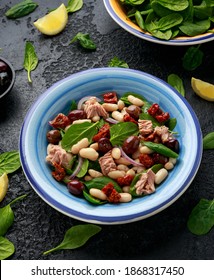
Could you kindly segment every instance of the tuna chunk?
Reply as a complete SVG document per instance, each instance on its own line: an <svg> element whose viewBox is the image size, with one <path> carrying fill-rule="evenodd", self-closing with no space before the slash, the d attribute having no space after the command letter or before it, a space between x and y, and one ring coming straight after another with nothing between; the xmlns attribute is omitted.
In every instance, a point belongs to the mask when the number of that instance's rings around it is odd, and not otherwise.
<svg viewBox="0 0 214 280"><path fill-rule="evenodd" d="M146 195L150 194L154 192L155 192L155 187L154 182L155 178L155 174L150 168L145 174L144 172L138 181L135 186L136 190L136 194L139 195L145 194Z"/></svg>
<svg viewBox="0 0 214 280"><path fill-rule="evenodd" d="M110 151L108 152L104 155L105 156L100 157L99 162L103 175L107 176L107 174L111 171L117 170L116 164L115 164L114 160L111 155L111 151Z"/></svg>
<svg viewBox="0 0 214 280"><path fill-rule="evenodd" d="M150 120L143 120L139 119L138 121L138 125L140 133L142 136L146 136L152 133L153 132L153 128L152 121Z"/></svg>
<svg viewBox="0 0 214 280"><path fill-rule="evenodd" d="M85 102L84 106L84 110L86 114L88 119L92 118L96 116L103 116L101 117L106 118L108 117L108 113L106 111L97 101L96 97L91 97Z"/></svg>
<svg viewBox="0 0 214 280"><path fill-rule="evenodd" d="M71 168L71 165L72 155L64 150L61 146L52 144L49 144L47 148L47 152L46 161L50 163L50 164L54 166L55 162L56 163L66 168Z"/></svg>
<svg viewBox="0 0 214 280"><path fill-rule="evenodd" d="M168 127L164 126L156 126L154 130L154 133L160 137L162 142L163 143L167 142L171 137L172 139L170 132L167 130L169 130Z"/></svg>

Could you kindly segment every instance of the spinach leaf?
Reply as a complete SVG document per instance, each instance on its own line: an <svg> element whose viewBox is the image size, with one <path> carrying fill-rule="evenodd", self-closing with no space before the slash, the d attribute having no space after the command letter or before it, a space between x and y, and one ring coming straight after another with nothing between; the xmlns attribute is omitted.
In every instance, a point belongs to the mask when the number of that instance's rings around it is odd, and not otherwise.
<svg viewBox="0 0 214 280"><path fill-rule="evenodd" d="M61 142L62 148L66 150L66 151L70 151L71 147L82 139L84 138L88 138L89 142L91 142L93 137L97 132L97 129L99 125L99 122L93 123L86 122L84 123L71 125L65 133L63 138Z"/></svg>
<svg viewBox="0 0 214 280"><path fill-rule="evenodd" d="M15 248L12 242L11 243L8 239L1 236L0 237L0 260L3 260L7 258L12 255L15 251Z"/></svg>
<svg viewBox="0 0 214 280"><path fill-rule="evenodd" d="M85 224L83 225L77 225L72 227L68 230L66 232L63 240L58 246L47 251L43 253L44 255L48 254L57 250L64 249L75 249L80 247L84 245L89 239L90 238L101 231L101 227L91 224Z"/></svg>
<svg viewBox="0 0 214 280"><path fill-rule="evenodd" d="M25 0L15 5L8 10L7 11L5 14L8 18L14 19L22 17L29 14L35 10L38 5L38 4L30 0Z"/></svg>
<svg viewBox="0 0 214 280"><path fill-rule="evenodd" d="M185 70L192 71L194 70L201 65L203 60L204 54L199 48L201 46L199 45L196 47L189 47L184 55L182 60L182 64Z"/></svg>
<svg viewBox="0 0 214 280"><path fill-rule="evenodd" d="M12 208L11 210L11 205L15 203L17 201L22 199L26 197L26 195L23 195L18 197L11 202L9 204L2 208L0 208L0 236L1 236L5 235L11 225L13 224L14 220L14 214Z"/></svg>
<svg viewBox="0 0 214 280"><path fill-rule="evenodd" d="M119 0L122 2L126 4L135 6L136 5L140 5L146 0Z"/></svg>
<svg viewBox="0 0 214 280"><path fill-rule="evenodd" d="M135 14L135 19L138 25L141 29L145 29L144 19L143 18L140 12L138 11L136 11Z"/></svg>
<svg viewBox="0 0 214 280"><path fill-rule="evenodd" d="M194 14L196 18L197 16L197 18L202 20L205 19L210 18L208 17L212 16L212 12L213 10L210 4L206 3L208 2L204 0L204 1L201 2L200 5L194 6Z"/></svg>
<svg viewBox="0 0 214 280"><path fill-rule="evenodd" d="M187 0L158 0L158 3L164 7L170 9L168 10L178 11L182 11L186 9L189 5L189 1Z"/></svg>
<svg viewBox="0 0 214 280"><path fill-rule="evenodd" d="M122 122L111 126L110 131L110 141L113 146L117 145L121 146L123 144L124 140L133 135L137 135L138 131L138 129L137 125L131 122Z"/></svg>
<svg viewBox="0 0 214 280"><path fill-rule="evenodd" d="M85 181L84 184L88 189L95 188L100 189L100 190L106 185L109 183L112 183L116 191L120 193L121 191L122 193L122 190L115 180L112 179L108 177L103 176L101 177L93 178L93 179L89 181Z"/></svg>
<svg viewBox="0 0 214 280"><path fill-rule="evenodd" d="M80 32L79 33L78 32L70 42L70 44L76 41L79 41L80 44L83 48L91 50L96 50L96 46L95 44L90 37L90 35L88 34L84 34Z"/></svg>
<svg viewBox="0 0 214 280"><path fill-rule="evenodd" d="M203 139L203 149L214 149L214 132L211 132L207 134Z"/></svg>
<svg viewBox="0 0 214 280"><path fill-rule="evenodd" d="M183 20L183 18L180 14L176 13L172 13L170 14L165 16L161 18L158 22L157 30L158 29L162 31L165 31L172 28L173 27L180 24Z"/></svg>
<svg viewBox="0 0 214 280"><path fill-rule="evenodd" d="M25 47L24 65L23 65L28 74L28 81L31 82L32 82L31 77L30 75L31 71L35 70L38 64L38 58L35 51L34 47L31 43L27 41Z"/></svg>
<svg viewBox="0 0 214 280"><path fill-rule="evenodd" d="M77 11L81 9L83 5L83 0L68 0L68 3L66 8L68 13L72 13Z"/></svg>
<svg viewBox="0 0 214 280"><path fill-rule="evenodd" d="M20 162L19 153L18 151L9 151L11 152L7 152L0 154L0 176L4 173L8 173L6 174L12 173L17 170L21 166Z"/></svg>
<svg viewBox="0 0 214 280"><path fill-rule="evenodd" d="M128 64L124 61L119 59L118 57L114 57L109 61L108 66L109 67L118 67L125 68L129 68Z"/></svg>
<svg viewBox="0 0 214 280"><path fill-rule="evenodd" d="M214 225L214 200L201 199L198 204L194 207L188 219L187 225L189 230L194 234L199 235L203 235L209 232Z"/></svg>
<svg viewBox="0 0 214 280"><path fill-rule="evenodd" d="M194 36L202 34L206 32L210 27L210 20L201 20L203 21L198 21L194 23L188 22L183 22L183 23L179 28L182 32L188 36Z"/></svg>
<svg viewBox="0 0 214 280"><path fill-rule="evenodd" d="M76 176L79 178L83 177L87 173L89 164L89 160L87 159L83 159L83 163L80 171Z"/></svg>
<svg viewBox="0 0 214 280"><path fill-rule="evenodd" d="M167 82L173 87L183 96L185 96L185 90L183 84L183 82L179 76L175 74L170 74L167 79Z"/></svg>
<svg viewBox="0 0 214 280"><path fill-rule="evenodd" d="M89 193L84 190L83 191L83 195L86 200L93 204L97 205L101 205L106 203L106 201L102 201L96 198L95 198L89 194Z"/></svg>

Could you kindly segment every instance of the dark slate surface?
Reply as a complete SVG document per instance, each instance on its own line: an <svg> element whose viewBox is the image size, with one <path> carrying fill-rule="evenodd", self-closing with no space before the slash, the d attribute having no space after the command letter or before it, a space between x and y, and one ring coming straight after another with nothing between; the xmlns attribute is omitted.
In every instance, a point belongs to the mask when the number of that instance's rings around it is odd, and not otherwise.
<svg viewBox="0 0 214 280"><path fill-rule="evenodd" d="M16 81L13 90L7 97L0 101L0 153L18 149L19 133L25 116L32 103L49 87L55 82L81 70L106 66L108 62L113 56L117 56L127 62L131 68L147 72L165 80L170 73L177 73L183 80L186 91L186 97L198 116L203 135L214 130L214 124L213 103L203 100L196 96L191 88L190 81L192 76L214 83L214 61L213 42L203 44L201 48L205 54L203 64L196 70L192 72L185 71L182 67L182 58L188 47L178 47L159 45L144 41L128 33L115 24L105 10L102 0L84 0L84 7L79 11L69 16L68 24L62 33L54 37L43 36L32 25L33 21L42 16L50 9L61 5L61 0L45 1L37 0L39 6L31 15L15 20L8 20L4 15L7 9L20 1L16 0L10 1L2 0L0 4L0 41L1 55L9 60L14 66L16 73ZM195 236L188 231L186 224L190 212L202 197L208 199L214 199L214 152L205 150L199 170L188 190L172 205L160 213L145 220L130 224L109 226L102 226L102 231L83 247L75 250L65 250L42 256L42 252L58 244L62 239L66 230L73 225L80 224L81 222L70 218L56 211L46 204L32 189L28 183L21 169L15 173L9 176L10 183L7 195L0 207L4 206L17 196L27 192L28 198L12 206L15 213L15 222L6 235L15 245L17 251L10 259L214 259L214 230L203 236ZM32 72L33 84L29 84L27 80L27 74L23 67L24 46L26 41L31 41L34 45L39 58L39 64L36 70ZM97 51L88 53L76 44L69 45L70 41L78 31L90 34L97 45Z"/></svg>

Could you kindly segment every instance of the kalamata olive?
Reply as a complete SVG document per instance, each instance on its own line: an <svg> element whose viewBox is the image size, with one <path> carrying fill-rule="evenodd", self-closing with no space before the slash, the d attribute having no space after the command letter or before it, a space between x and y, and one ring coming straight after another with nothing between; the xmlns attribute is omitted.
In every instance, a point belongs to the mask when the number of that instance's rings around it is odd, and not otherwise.
<svg viewBox="0 0 214 280"><path fill-rule="evenodd" d="M122 146L122 150L123 149L125 153L130 155L134 153L138 149L140 141L138 137L136 136L131 136L127 138L124 142Z"/></svg>
<svg viewBox="0 0 214 280"><path fill-rule="evenodd" d="M136 120L140 119L139 118L140 113L142 112L141 108L135 105L129 105L131 106L127 107L126 111L130 116Z"/></svg>
<svg viewBox="0 0 214 280"><path fill-rule="evenodd" d="M179 152L179 143L177 139L169 139L166 143L165 141L165 145L172 150L177 153Z"/></svg>
<svg viewBox="0 0 214 280"><path fill-rule="evenodd" d="M70 193L74 195L81 195L83 191L84 187L83 183L79 181L74 179L75 180L70 180L72 181L68 182L67 187Z"/></svg>
<svg viewBox="0 0 214 280"><path fill-rule="evenodd" d="M111 143L109 139L104 137L105 138L100 138L98 142L98 150L103 153L106 153L112 149L112 147Z"/></svg>
<svg viewBox="0 0 214 280"><path fill-rule="evenodd" d="M163 165L168 162L169 159L167 159L169 158L158 153L153 153L152 156L153 159L156 164L163 164Z"/></svg>
<svg viewBox="0 0 214 280"><path fill-rule="evenodd" d="M52 130L48 131L46 136L49 143L54 144L58 144L61 139L62 139L61 134L59 130Z"/></svg>
<svg viewBox="0 0 214 280"><path fill-rule="evenodd" d="M86 119L87 117L86 113L82 110L77 110L79 109L71 111L68 115L68 117L70 120L72 122L76 120L82 119Z"/></svg>

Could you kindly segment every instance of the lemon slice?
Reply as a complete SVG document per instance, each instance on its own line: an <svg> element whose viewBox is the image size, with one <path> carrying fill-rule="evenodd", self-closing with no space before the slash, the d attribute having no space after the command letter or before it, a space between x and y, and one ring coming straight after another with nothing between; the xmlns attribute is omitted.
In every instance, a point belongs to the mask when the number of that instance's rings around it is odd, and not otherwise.
<svg viewBox="0 0 214 280"><path fill-rule="evenodd" d="M34 26L42 33L46 35L55 35L61 32L65 27L67 23L68 19L68 15L67 10L64 4L61 4L57 9L53 11L41 18L34 22Z"/></svg>
<svg viewBox="0 0 214 280"><path fill-rule="evenodd" d="M3 200L7 192L8 188L9 180L8 182L8 177L6 173L5 173L1 176L0 177L0 202Z"/></svg>
<svg viewBox="0 0 214 280"><path fill-rule="evenodd" d="M208 101L214 101L214 84L211 84L196 78L192 77L191 82L192 87L195 93L202 98Z"/></svg>

